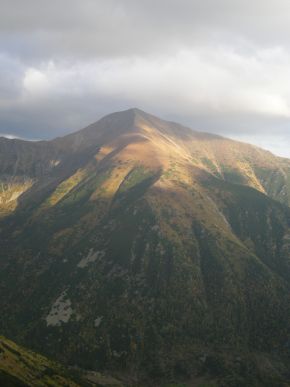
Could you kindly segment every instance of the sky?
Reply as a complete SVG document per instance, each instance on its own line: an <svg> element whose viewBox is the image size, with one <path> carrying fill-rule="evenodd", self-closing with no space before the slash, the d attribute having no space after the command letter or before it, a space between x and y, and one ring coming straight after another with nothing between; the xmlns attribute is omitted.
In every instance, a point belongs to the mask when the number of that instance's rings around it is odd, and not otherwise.
<svg viewBox="0 0 290 387"><path fill-rule="evenodd" d="M290 158L290 0L282 0L121 0L0 0L0 135L30 139L49 139L77 130L112 112L136 107L165 119L174 120L197 130L211 132L259 145L279 155Z"/></svg>

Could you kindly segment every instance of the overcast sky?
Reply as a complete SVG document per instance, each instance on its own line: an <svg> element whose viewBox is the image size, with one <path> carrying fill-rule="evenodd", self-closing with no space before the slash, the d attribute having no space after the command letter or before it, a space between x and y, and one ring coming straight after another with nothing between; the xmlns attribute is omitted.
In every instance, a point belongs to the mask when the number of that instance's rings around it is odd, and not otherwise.
<svg viewBox="0 0 290 387"><path fill-rule="evenodd" d="M150 113L188 125L194 129L218 133L257 144L280 155L290 156L290 0L72 0L0 0L0 134L32 139L51 138L79 129L111 112L133 107L138 107Z"/></svg>

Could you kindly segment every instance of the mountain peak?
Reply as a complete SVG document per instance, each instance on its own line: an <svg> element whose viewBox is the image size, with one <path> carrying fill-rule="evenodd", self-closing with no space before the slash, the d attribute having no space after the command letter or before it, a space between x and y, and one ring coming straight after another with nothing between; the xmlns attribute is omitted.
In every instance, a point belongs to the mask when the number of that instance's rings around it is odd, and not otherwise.
<svg viewBox="0 0 290 387"><path fill-rule="evenodd" d="M124 110L115 112L107 115L103 117L100 121L104 121L103 120L112 122L113 118L115 120L117 120L122 122L127 121L129 125L129 123L134 123L137 118L148 119L157 119L161 120L157 117L153 116L153 115L135 107Z"/></svg>
<svg viewBox="0 0 290 387"><path fill-rule="evenodd" d="M207 366L206 376L211 374L216 363L218 376L232 360L231 378L237 371L237 355L242 370L249 370L250 379L242 385L253 385L253 360L242 361L243 355L251 352L259 364L257 374L261 381L259 353L275 348L275 365L281 348L281 370L289 368L289 361L284 367L285 343L290 327L289 317L290 245L290 163L249 145L213 135L207 135L155 117L135 108L109 115L79 132L50 142L26 143L9 147L0 143L0 215L1 265L0 322L2 333L10 337L19 331L22 342L53 356L72 362L83 368L98 366L109 369L116 365L116 370L127 367L130 376L134 366L145 376L148 369L154 375L172 375L172 368L180 375L198 374ZM199 361L205 353L210 353L210 361Z"/></svg>
<svg viewBox="0 0 290 387"><path fill-rule="evenodd" d="M150 114L136 107L132 107L134 108L130 108L126 110L123 111L125 112L129 112L135 115L140 115L138 114L144 115L148 115Z"/></svg>

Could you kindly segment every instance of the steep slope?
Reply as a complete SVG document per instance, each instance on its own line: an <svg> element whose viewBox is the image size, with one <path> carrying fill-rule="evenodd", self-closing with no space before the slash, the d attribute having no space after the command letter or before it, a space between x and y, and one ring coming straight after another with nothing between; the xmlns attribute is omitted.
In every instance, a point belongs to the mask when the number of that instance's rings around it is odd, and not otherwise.
<svg viewBox="0 0 290 387"><path fill-rule="evenodd" d="M114 113L80 131L67 136L50 141L30 142L19 140L10 140L0 137L0 175L1 179L0 200L0 214L4 215L14 210L17 204L17 199L27 190L33 186L32 192L46 189L51 190L98 154L97 160L108 154L113 157L112 151L119 152L121 148L125 149L130 142L134 143L136 150L141 149L141 154L145 151L142 159L148 163L151 156L145 145L150 141L151 155L157 164L170 171L169 154L173 151L171 159L184 160L224 180L251 186L286 204L290 203L290 161L273 155L269 152L250 145L234 141L218 136L196 132L175 123L167 122L136 109L132 109L124 112ZM131 145L127 150L135 152ZM158 160L157 153L161 153Z"/></svg>
<svg viewBox="0 0 290 387"><path fill-rule="evenodd" d="M109 376L102 375L99 373L89 371L81 370L75 367L68 369L58 363L50 360L39 354L26 349L3 337L0 337L0 385L4 387L23 387L34 386L43 387L47 386L62 387L90 387L95 386L122 387L123 383Z"/></svg>
<svg viewBox="0 0 290 387"><path fill-rule="evenodd" d="M57 386L61 387L66 386L75 387L80 386L70 378L64 368L54 362L50 361L44 357L18 346L14 343L0 336L0 386L10 387L40 386Z"/></svg>
<svg viewBox="0 0 290 387"><path fill-rule="evenodd" d="M0 240L0 329L9 336L70 364L78 364L86 368L123 369L137 376L176 378L210 372L221 380L241 378L244 385L277 385L287 378L290 332L290 223L289 194L290 162L258 148L212 135L194 132L177 124L164 121L136 109L115 113L79 132L50 142L14 144L14 155L6 166L0 166L2 181L31 179L32 183L2 218ZM247 362L264 352L265 360ZM28 162L26 146L34 149ZM34 172L37 165L41 165L41 172Z"/></svg>

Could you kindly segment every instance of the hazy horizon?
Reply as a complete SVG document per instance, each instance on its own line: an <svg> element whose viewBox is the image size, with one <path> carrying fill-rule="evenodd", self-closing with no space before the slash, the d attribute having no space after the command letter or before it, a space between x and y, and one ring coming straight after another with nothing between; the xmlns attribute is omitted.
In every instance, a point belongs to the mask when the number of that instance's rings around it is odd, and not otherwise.
<svg viewBox="0 0 290 387"><path fill-rule="evenodd" d="M15 139L27 141L33 141L52 140L58 137L62 137L69 134L80 131L81 130L103 118L105 116L101 116L96 120L87 124L83 127L71 131L67 131L64 133L57 136L49 137L36 138L22 137L5 133L0 133L0 137L3 137L9 139ZM229 136L224 135L224 137L237 141L245 142L246 143L257 146L265 150L267 150L278 156L283 157L290 158L289 152L285 154L282 152L276 151L273 146L267 145L267 141L261 144L255 142L255 140L248 137L244 140L242 136L228 135ZM211 133L210 131L204 130L199 132ZM176 123L186 126L187 125L176 121ZM187 126L194 131L196 130L189 125ZM108 114L115 113L116 112L112 112ZM162 119L164 117L157 117ZM150 113L151 112L145 112ZM218 134L221 135L223 134Z"/></svg>
<svg viewBox="0 0 290 387"><path fill-rule="evenodd" d="M17 0L12 0L8 3L0 0L1 7L0 24L0 133L27 139L49 139L77 130L112 112L126 109L135 106L165 119L175 121L199 131L205 131L248 142L270 150L276 154L289 157L290 79L289 60L290 4L287 0L270 1L235 1L223 0L218 3L203 1L177 0L140 3L129 0L118 1L66 0L56 3L28 0L22 8Z"/></svg>

